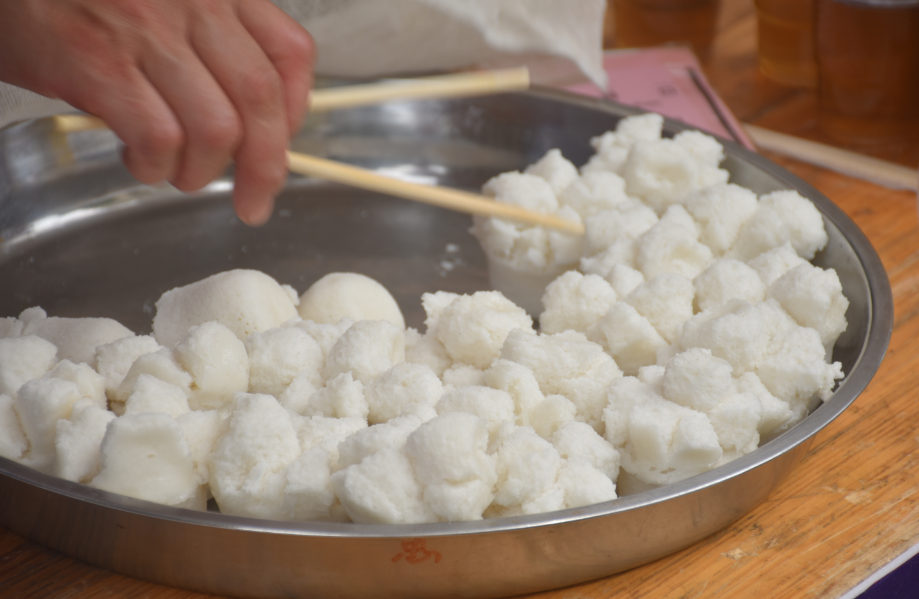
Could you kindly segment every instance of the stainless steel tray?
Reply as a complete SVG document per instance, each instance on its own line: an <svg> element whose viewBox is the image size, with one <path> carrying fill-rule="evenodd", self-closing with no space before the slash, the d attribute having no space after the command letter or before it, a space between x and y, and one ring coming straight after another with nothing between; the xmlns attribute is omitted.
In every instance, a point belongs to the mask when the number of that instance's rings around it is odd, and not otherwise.
<svg viewBox="0 0 919 599"><path fill-rule="evenodd" d="M400 526L277 522L190 511L135 500L50 477L0 457L0 523L36 541L104 568L161 583L220 594L249 597L497 597L559 587L615 573L667 555L722 529L764 499L808 450L815 434L841 413L867 385L883 358L891 333L893 312L890 285L878 256L854 223L818 191L772 162L725 141L732 180L762 193L792 187L814 201L823 214L831 241L815 262L837 270L849 301L848 329L837 344L834 359L842 361L846 376L832 397L792 430L730 464L673 485L582 508L531 516L469 522ZM340 270L363 272L383 282L398 300L410 326L422 327L421 293L440 289L464 293L488 288L484 255L467 232L471 220L464 215L335 185L292 177L266 227L250 230L235 219L229 199L230 178L192 195L137 185L120 165L117 143L109 132L93 131L62 138L51 133L48 121L33 121L0 132L0 317L40 304L53 316L111 316L137 332L149 332L154 303L163 291L233 267L257 268L302 291L324 273ZM493 174L524 167L555 146L578 165L590 156L589 138L612 128L632 108L547 90L465 100L398 102L313 116L294 145L296 149L423 181L475 190ZM685 128L668 120L668 135Z"/></svg>

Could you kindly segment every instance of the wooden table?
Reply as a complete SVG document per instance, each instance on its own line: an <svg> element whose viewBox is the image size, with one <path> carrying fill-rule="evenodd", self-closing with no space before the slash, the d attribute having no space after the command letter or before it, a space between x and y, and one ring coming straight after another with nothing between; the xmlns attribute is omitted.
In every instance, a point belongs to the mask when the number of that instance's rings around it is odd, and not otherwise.
<svg viewBox="0 0 919 599"><path fill-rule="evenodd" d="M919 222L916 193L890 190L772 154L768 156L822 191L858 224L878 250L890 278L895 302L895 325L887 357L873 381L848 410L817 436L810 452L793 473L766 500L727 529L683 551L622 574L560 590L530 595L546 599L736 597L838 597L919 541L919 405ZM725 0L712 58L704 67L712 84L741 121L827 143L815 126L815 94L770 83L758 71L756 61L756 23L752 0ZM47 549L0 527L0 597L28 597L82 599L105 597L164 599L201 599L212 596L153 584L99 569ZM905 149L880 148L875 155L914 167L919 165L918 140Z"/></svg>

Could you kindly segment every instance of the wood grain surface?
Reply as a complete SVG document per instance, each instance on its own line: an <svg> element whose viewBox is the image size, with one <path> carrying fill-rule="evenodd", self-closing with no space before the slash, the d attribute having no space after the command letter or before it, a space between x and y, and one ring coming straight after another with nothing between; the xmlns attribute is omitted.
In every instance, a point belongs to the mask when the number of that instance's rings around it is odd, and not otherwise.
<svg viewBox="0 0 919 599"><path fill-rule="evenodd" d="M816 187L836 203L859 225L878 251L890 277L895 301L895 325L888 354L877 375L853 405L817 436L807 457L766 500L726 530L684 550L628 572L569 588L529 596L547 599L753 597L839 597L919 540L919 400L919 220L916 193L890 190L779 156L768 156ZM714 87L741 121L827 143L816 127L814 92L773 84L759 73L756 62L756 20L752 0L724 0L717 39L705 70ZM0 597L199 599L214 596L156 585L96 568L49 550L0 527ZM875 149L873 155L914 167L919 166L919 139L907 147Z"/></svg>

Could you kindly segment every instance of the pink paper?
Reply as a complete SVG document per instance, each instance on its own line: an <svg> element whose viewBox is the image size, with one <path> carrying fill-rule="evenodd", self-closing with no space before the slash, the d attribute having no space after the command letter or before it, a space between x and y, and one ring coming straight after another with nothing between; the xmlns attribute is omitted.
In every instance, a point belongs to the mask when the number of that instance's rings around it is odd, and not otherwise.
<svg viewBox="0 0 919 599"><path fill-rule="evenodd" d="M622 103L662 114L723 138L736 141L751 149L755 148L740 124L706 81L692 52L683 47L664 47L639 50L617 50L604 52L604 65L609 77L609 90L605 94L591 82L565 87L570 91L596 97L604 96Z"/></svg>

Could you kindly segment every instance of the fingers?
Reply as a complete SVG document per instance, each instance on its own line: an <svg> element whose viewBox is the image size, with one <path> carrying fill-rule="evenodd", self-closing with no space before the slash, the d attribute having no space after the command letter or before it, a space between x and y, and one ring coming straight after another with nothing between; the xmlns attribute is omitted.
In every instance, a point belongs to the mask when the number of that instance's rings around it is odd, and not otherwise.
<svg viewBox="0 0 919 599"><path fill-rule="evenodd" d="M146 100L136 101L137 109L125 111L123 102L120 108L96 111L124 143L123 161L127 169L138 181L150 185L172 179L179 166L179 157L185 138L183 130L177 119L160 96L144 78L138 77L137 90Z"/></svg>
<svg viewBox="0 0 919 599"><path fill-rule="evenodd" d="M242 124L243 135L234 155L236 166L234 192L234 205L238 214L243 221L253 225L263 224L270 217L274 197L287 178L286 157L290 131L284 80L264 51L238 20L221 21L212 18L198 24L193 30L191 40L194 48L234 106ZM223 43L227 35L236 41L232 44Z"/></svg>
<svg viewBox="0 0 919 599"><path fill-rule="evenodd" d="M239 8L240 20L271 61L283 80L289 131L291 136L295 135L302 125L306 111L307 101L313 82L313 64L315 57L315 47L312 39L307 31L287 15L267 2L243 2Z"/></svg>
<svg viewBox="0 0 919 599"><path fill-rule="evenodd" d="M76 53L76 64L58 74L50 87L56 96L79 108L102 118L126 146L123 156L125 165L134 177L142 183L153 184L172 178L179 168L182 149L185 144L185 133L176 115L160 93L130 57L110 58L115 56L105 44L97 44L104 50L96 53Z"/></svg>
<svg viewBox="0 0 919 599"><path fill-rule="evenodd" d="M178 44L168 48L161 48L156 52L146 52L141 59L141 65L146 76L175 114L184 132L185 142L177 159L178 163L169 181L176 187L185 191L199 189L223 173L242 138L242 122L231 101L210 72L190 48Z"/></svg>
<svg viewBox="0 0 919 599"><path fill-rule="evenodd" d="M0 36L0 55L13 43L9 61L0 60L0 74L104 119L125 144L124 163L139 181L152 184L166 179L185 191L199 188L221 174L232 157L236 162L235 206L241 218L251 224L264 223L270 215L274 196L287 178L286 153L290 135L300 128L312 80L313 44L307 32L267 0L35 0L0 4L24 24L10 35Z"/></svg>

